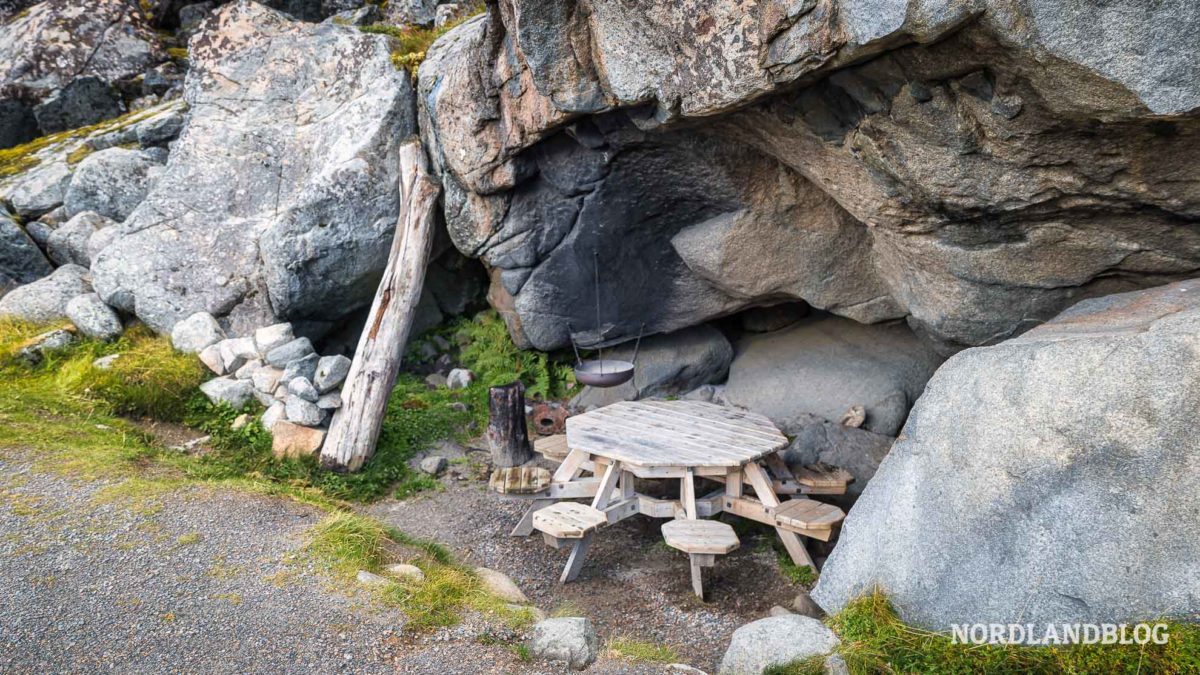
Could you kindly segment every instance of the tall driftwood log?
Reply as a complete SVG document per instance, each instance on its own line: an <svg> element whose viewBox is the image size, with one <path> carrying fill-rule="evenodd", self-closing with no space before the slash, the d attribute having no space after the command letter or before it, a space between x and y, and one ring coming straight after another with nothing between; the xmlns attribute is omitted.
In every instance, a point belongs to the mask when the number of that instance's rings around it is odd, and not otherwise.
<svg viewBox="0 0 1200 675"><path fill-rule="evenodd" d="M533 452L526 427L524 387L520 380L506 385L489 388L489 420L486 434L493 464L497 467L511 467L523 464L533 459Z"/></svg>
<svg viewBox="0 0 1200 675"><path fill-rule="evenodd" d="M418 139L404 142L399 151L400 212L388 261L342 391L343 406L335 412L321 454L321 467L350 473L360 469L373 453L378 439L389 395L394 385L420 296L433 238L434 209L441 185L430 176L426 158Z"/></svg>

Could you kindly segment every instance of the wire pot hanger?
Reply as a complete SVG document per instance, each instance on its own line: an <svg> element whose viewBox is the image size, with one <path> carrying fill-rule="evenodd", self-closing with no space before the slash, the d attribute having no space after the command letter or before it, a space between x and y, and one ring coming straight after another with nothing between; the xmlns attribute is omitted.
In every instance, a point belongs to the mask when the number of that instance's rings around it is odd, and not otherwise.
<svg viewBox="0 0 1200 675"><path fill-rule="evenodd" d="M630 380L633 376L645 324L641 324L634 351L632 361L603 358L603 341L601 317L599 263L598 251L593 249L597 347L598 359L582 360L573 327L568 323L569 336L576 359L576 365L574 369L576 380L586 385L603 388L617 386Z"/></svg>

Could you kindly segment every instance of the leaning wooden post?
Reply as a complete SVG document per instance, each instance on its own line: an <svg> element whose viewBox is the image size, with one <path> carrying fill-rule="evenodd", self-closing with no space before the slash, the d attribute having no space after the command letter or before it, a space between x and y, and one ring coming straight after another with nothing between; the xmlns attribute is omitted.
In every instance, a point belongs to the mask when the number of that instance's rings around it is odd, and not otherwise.
<svg viewBox="0 0 1200 675"><path fill-rule="evenodd" d="M524 386L519 380L510 384L489 388L489 420L486 433L493 464L497 467L511 467L521 465L533 459L533 451L528 437L525 414Z"/></svg>
<svg viewBox="0 0 1200 675"><path fill-rule="evenodd" d="M426 158L419 140L413 139L402 144L399 150L400 211L387 264L342 391L343 406L335 412L321 454L321 467L338 471L358 471L373 454L381 428L388 398L394 385L420 296L433 238L434 209L441 187L430 175Z"/></svg>

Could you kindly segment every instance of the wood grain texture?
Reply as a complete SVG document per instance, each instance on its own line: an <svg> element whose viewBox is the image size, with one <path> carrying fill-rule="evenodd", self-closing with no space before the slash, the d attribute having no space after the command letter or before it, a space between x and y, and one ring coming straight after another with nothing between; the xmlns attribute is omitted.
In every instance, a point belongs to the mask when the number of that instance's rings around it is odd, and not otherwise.
<svg viewBox="0 0 1200 675"><path fill-rule="evenodd" d="M689 401L635 401L619 403L569 418L567 422L567 443L573 449L633 464L643 468L688 466L699 467L734 467L771 454L788 445L786 437L764 416L705 403Z"/></svg>
<svg viewBox="0 0 1200 675"><path fill-rule="evenodd" d="M435 206L440 192L440 184L430 176L426 158L419 140L412 139L399 146L400 210L394 238L384 273L370 311L367 330L363 332L341 394L344 405L335 412L320 457L321 467L349 473L359 470L373 454L380 432L388 398L394 385L421 293L433 239Z"/></svg>

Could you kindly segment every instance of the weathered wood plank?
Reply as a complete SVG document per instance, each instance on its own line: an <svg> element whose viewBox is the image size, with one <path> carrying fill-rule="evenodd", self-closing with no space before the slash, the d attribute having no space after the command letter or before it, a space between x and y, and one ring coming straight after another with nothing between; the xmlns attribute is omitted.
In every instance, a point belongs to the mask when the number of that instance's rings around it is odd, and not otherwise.
<svg viewBox="0 0 1200 675"><path fill-rule="evenodd" d="M335 411L320 457L322 468L346 472L358 471L372 455L378 440L388 399L395 382L421 293L434 233L434 211L440 191L440 183L430 175L424 151L419 140L414 138L403 143L399 149L400 209L394 237L387 264L341 393L343 406Z"/></svg>

